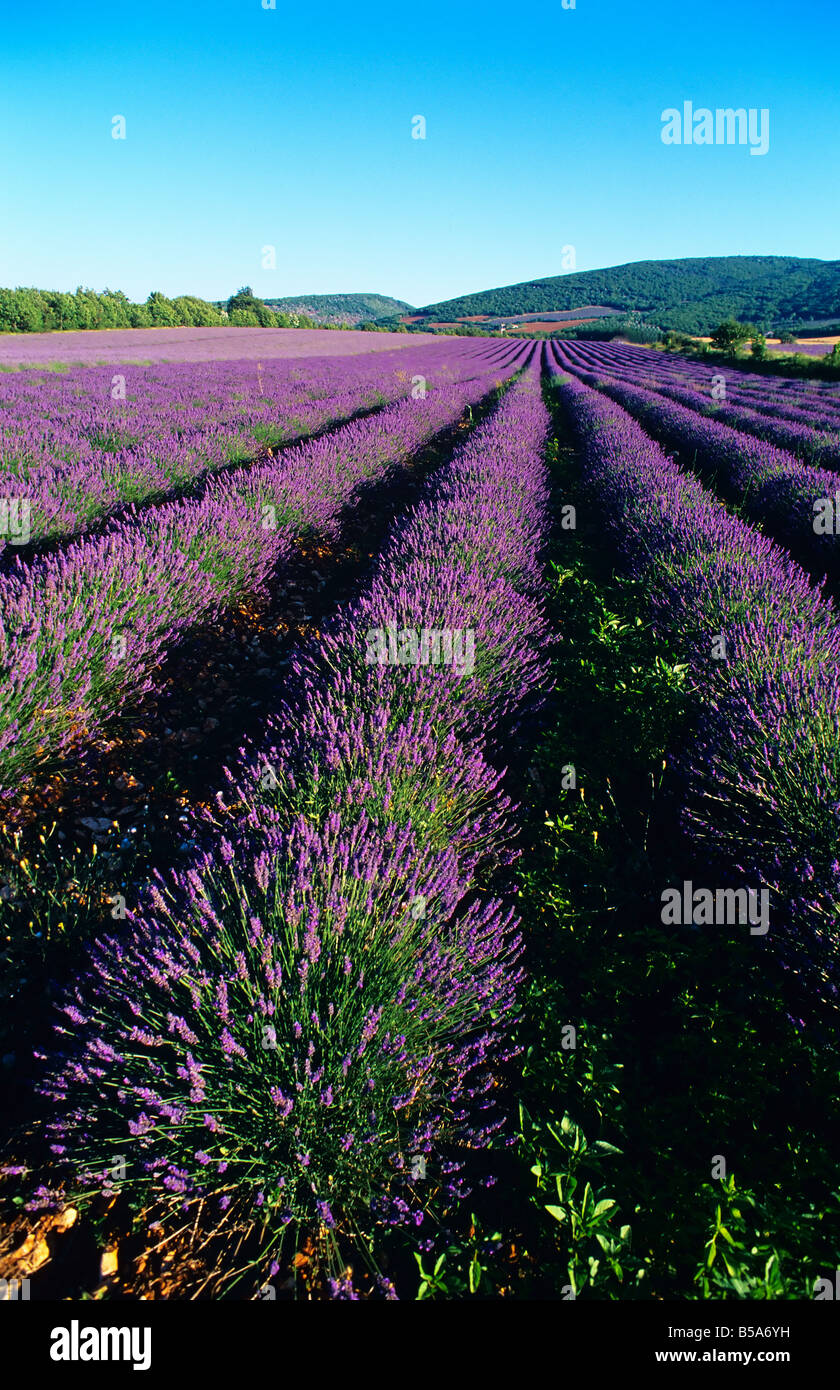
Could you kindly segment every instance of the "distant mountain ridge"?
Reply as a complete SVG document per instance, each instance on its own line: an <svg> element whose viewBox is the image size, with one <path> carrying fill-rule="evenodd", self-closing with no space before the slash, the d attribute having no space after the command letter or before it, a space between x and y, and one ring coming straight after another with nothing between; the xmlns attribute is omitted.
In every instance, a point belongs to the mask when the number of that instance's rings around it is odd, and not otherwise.
<svg viewBox="0 0 840 1390"><path fill-rule="evenodd" d="M345 324L353 326L361 322L373 322L384 317L393 318L414 312L413 307L405 302L388 296L372 293L338 293L329 295L307 295L264 299L265 304L283 313L302 313L320 323Z"/></svg>
<svg viewBox="0 0 840 1390"><path fill-rule="evenodd" d="M454 322L479 316L498 319L519 315L578 309L587 305L608 306L664 328L704 335L726 318L734 317L766 329L798 326L813 320L840 318L840 262L785 256L733 256L640 261L592 271L574 272L497 288L426 306L415 311L414 328L437 322Z"/></svg>

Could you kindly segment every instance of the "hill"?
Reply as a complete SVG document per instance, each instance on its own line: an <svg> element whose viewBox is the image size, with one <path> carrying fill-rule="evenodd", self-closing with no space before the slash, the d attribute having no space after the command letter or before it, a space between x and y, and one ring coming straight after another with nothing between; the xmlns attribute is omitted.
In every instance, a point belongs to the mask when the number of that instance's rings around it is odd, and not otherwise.
<svg viewBox="0 0 840 1390"><path fill-rule="evenodd" d="M302 313L320 323L345 324L353 326L361 322L370 322L386 317L390 319L414 312L412 306L391 297L372 293L338 293L330 295L308 295L264 300L267 305L283 313Z"/></svg>
<svg viewBox="0 0 840 1390"><path fill-rule="evenodd" d="M734 256L641 261L592 271L574 272L471 294L416 310L415 326L477 318L497 318L575 309L588 305L606 306L631 313L664 328L703 335L729 316L769 329L800 326L805 321L840 316L840 262L781 256Z"/></svg>

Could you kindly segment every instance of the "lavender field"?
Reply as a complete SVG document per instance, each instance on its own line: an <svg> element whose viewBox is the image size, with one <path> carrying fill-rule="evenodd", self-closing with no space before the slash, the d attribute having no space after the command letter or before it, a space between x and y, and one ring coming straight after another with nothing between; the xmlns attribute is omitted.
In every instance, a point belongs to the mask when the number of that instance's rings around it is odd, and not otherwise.
<svg viewBox="0 0 840 1390"><path fill-rule="evenodd" d="M222 329L231 357L202 329L166 362L130 364L133 336L114 332L109 365L77 365L76 346L55 341L68 367L0 375L0 861L3 1135L0 1278L43 1299L242 1300L790 1300L816 1297L840 1247L836 1175L840 766L840 519L840 387L714 367L627 344L313 332L270 353L258 330ZM35 362L41 344L24 342L15 360Z"/></svg>
<svg viewBox="0 0 840 1390"><path fill-rule="evenodd" d="M92 365L130 363L248 361L332 356L352 356L362 353L387 351L405 346L406 338L398 334L371 335L352 330L341 331L245 327L227 326L221 327L164 327L152 329L118 329L15 334L0 334L0 368L11 371L39 366ZM433 342L434 334L422 334L420 339Z"/></svg>

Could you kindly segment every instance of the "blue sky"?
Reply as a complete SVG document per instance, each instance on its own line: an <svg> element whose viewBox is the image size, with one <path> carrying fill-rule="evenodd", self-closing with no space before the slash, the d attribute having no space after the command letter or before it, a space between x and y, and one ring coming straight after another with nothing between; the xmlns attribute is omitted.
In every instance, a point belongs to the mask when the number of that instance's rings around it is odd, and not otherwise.
<svg viewBox="0 0 840 1390"><path fill-rule="evenodd" d="M76 4L47 2L7 9L2 25L0 285L121 288L138 300L154 289L221 299L245 282L264 295L374 290L419 304L561 271L562 247L573 245L578 270L648 258L751 253L840 257L840 180L838 176L840 9L836 0L706 0L705 4L657 0L577 0L574 10L541 0L519 5L457 0L355 5L328 0L263 9L260 0ZM770 109L770 149L756 158L743 146L663 146L661 112L687 100L699 105ZM414 115L426 117L426 140L410 138ZM125 116L126 140L111 139L113 116ZM260 266L265 245L276 247L276 270Z"/></svg>

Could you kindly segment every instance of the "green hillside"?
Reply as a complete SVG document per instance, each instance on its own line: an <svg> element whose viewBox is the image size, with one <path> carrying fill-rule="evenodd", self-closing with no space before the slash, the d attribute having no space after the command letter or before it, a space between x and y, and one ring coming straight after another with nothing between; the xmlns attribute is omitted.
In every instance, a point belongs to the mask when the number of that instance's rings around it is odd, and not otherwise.
<svg viewBox="0 0 840 1390"><path fill-rule="evenodd" d="M733 317L765 328L792 327L805 320L840 316L840 262L779 256L734 256L642 261L598 270L571 273L480 292L428 306L420 311L431 322L449 321L475 315L500 316L574 308L591 303L634 312L650 323L691 333L705 334L725 318Z"/></svg>
<svg viewBox="0 0 840 1390"><path fill-rule="evenodd" d="M387 296L372 293L338 294L328 295L309 295L264 300L271 307L284 313L302 313L320 323L356 325L361 322L369 322L385 317L394 317L414 312L413 307L404 302Z"/></svg>

